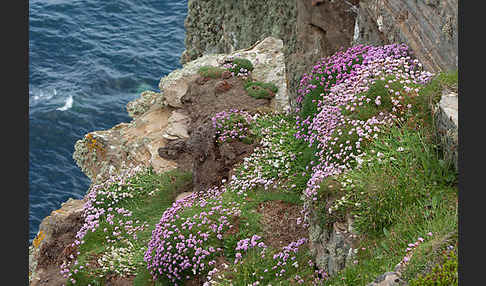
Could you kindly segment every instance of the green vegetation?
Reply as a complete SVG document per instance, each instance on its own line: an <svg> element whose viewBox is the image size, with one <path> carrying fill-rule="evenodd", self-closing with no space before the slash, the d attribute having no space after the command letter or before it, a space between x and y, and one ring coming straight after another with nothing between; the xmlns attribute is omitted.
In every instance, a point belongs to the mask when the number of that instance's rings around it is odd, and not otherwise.
<svg viewBox="0 0 486 286"><path fill-rule="evenodd" d="M163 210L171 205L179 189L186 185L191 183L191 174L177 171L170 171L161 175L155 174L151 169L139 173L129 179L123 184L114 184L106 188L116 191L120 194L136 190L136 197L129 197L117 203L117 209L122 209L132 212L130 216L121 213L116 215L111 219L114 223L110 225L110 220L105 218L100 220L99 225L94 231L89 231L84 238L84 243L77 249L80 253L77 259L78 263L74 269L72 277L78 285L105 285L107 277L111 275L135 276L136 285L148 285L146 265L142 259L153 229L158 221ZM100 195L99 201L108 201L110 196ZM123 228L121 222L126 226L130 226L129 220L134 227ZM73 285L70 279L68 285Z"/></svg>
<svg viewBox="0 0 486 286"><path fill-rule="evenodd" d="M91 189L89 210L75 262L67 267L70 275L69 285L105 285L110 277L133 277L133 285L182 285L191 281L206 282L210 285L366 285L382 274L401 266L402 278L412 285L457 285L457 259L455 251L457 247L457 175L451 163L444 159L436 137L431 107L444 88L453 89L457 87L457 72L440 74L428 81L428 75L423 73L425 80L407 81L396 74L376 77L365 86L365 81L360 81L360 93L349 95L346 86L342 85L331 93L330 88L341 76L350 78L355 65L362 62L364 48L349 56L342 70L339 56L331 62L315 67L316 74L304 78L301 93L302 108L299 114L261 113L252 114L238 110L222 111L212 118L213 127L217 130L215 139L219 144L241 140L258 145L253 152L234 168L229 182L173 203L177 194L191 183L191 174L172 171L159 175L147 170ZM351 216L353 232L357 237L353 263L331 277L315 268L308 242L308 216L311 209L320 220L321 227L330 229L335 222L345 222ZM250 81L244 85L249 95L258 98L268 98L277 92L276 85ZM254 68L249 60L235 58L228 67L234 74L246 76ZM203 67L198 71L202 76L219 77L223 68ZM397 54L397 63L407 63L405 55ZM319 101L329 103L320 107Z"/></svg>
<svg viewBox="0 0 486 286"><path fill-rule="evenodd" d="M272 83L267 83L256 81L250 81L245 84L245 90L249 93L247 94L257 99L270 99L274 97L278 90L278 88Z"/></svg>
<svg viewBox="0 0 486 286"><path fill-rule="evenodd" d="M439 286L458 285L458 260L457 255L455 249L450 251L444 252L443 257L442 255L443 262L438 264L433 268L431 272L424 275L420 275L409 283L410 286L423 286L421 285L430 286L435 285Z"/></svg>
<svg viewBox="0 0 486 286"><path fill-rule="evenodd" d="M334 199L329 209L321 208L322 222L328 226L337 221L342 221L349 212L354 218L353 228L359 233L361 238L359 251L356 258L356 264L348 267L326 281L324 285L365 285L383 273L391 270L406 257L408 244L419 238L426 238L427 233L433 234L429 239L414 249L402 275L403 280L413 281L408 285L457 285L457 258L450 256L446 266L441 268L436 267L429 274L433 262L439 261L446 246L457 244L457 226L458 228L456 174L449 162L444 161L435 137L429 102L435 94L432 90L450 76L439 73L423 90L418 98L414 115L407 118L401 125L390 128L365 148L363 156L360 157L358 166L340 176L330 177L322 182L318 198L323 202L330 198Z"/></svg>
<svg viewBox="0 0 486 286"><path fill-rule="evenodd" d="M221 78L222 73L226 70L225 69L220 67L212 66L203 66L199 68L198 72L201 76L206 77L212 78L214 79Z"/></svg>
<svg viewBox="0 0 486 286"><path fill-rule="evenodd" d="M253 71L254 67L250 60L242 58L235 58L231 60L231 63L226 66L234 75L240 75L238 74L244 75L248 75L249 72Z"/></svg>

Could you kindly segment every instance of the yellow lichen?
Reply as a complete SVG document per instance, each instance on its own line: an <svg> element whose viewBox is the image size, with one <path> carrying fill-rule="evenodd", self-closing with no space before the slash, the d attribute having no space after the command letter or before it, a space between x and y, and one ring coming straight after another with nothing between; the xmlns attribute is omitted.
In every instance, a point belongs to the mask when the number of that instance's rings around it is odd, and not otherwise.
<svg viewBox="0 0 486 286"><path fill-rule="evenodd" d="M91 133L86 135L87 143L87 144L89 151L94 151L97 153L99 152L103 157L105 153L105 149L103 146L101 142L99 142Z"/></svg>
<svg viewBox="0 0 486 286"><path fill-rule="evenodd" d="M39 248L38 247L43 239L45 238L45 235L42 230L41 230L33 241L33 245L35 248Z"/></svg>
<svg viewBox="0 0 486 286"><path fill-rule="evenodd" d="M50 214L62 213L65 211L61 209L59 209L57 210L52 211L52 213Z"/></svg>

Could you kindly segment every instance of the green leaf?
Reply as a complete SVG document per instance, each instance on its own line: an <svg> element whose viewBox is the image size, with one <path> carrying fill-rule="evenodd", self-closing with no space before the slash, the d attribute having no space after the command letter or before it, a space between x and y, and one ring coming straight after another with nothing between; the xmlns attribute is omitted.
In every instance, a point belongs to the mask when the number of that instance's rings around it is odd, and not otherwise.
<svg viewBox="0 0 486 286"><path fill-rule="evenodd" d="M385 228L387 227L383 227L383 232L385 236L385 237L389 237L390 235L389 231Z"/></svg>

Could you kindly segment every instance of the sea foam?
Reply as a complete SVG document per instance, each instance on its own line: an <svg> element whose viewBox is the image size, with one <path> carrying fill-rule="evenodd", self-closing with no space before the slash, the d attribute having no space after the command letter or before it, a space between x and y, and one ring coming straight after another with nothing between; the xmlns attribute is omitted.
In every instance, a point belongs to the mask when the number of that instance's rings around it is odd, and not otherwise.
<svg viewBox="0 0 486 286"><path fill-rule="evenodd" d="M66 99L64 106L56 109L57 110L63 111L67 110L71 108L73 104L73 98L74 97L70 96Z"/></svg>

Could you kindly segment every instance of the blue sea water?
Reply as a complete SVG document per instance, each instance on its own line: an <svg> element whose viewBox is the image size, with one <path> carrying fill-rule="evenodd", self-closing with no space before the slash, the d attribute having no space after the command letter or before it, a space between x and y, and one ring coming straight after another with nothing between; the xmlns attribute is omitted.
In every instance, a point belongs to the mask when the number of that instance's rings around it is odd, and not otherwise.
<svg viewBox="0 0 486 286"><path fill-rule="evenodd" d="M89 187L90 181L80 170L72 158L75 142L89 132L108 129L121 122L127 122L131 120L126 111L126 104L136 98L145 90L158 91L158 83L161 77L180 67L179 59L184 47L184 21L187 14L187 0L171 1L167 0L30 0L29 5L29 203L29 239L33 239L37 233L41 220L69 198L81 199Z"/></svg>

